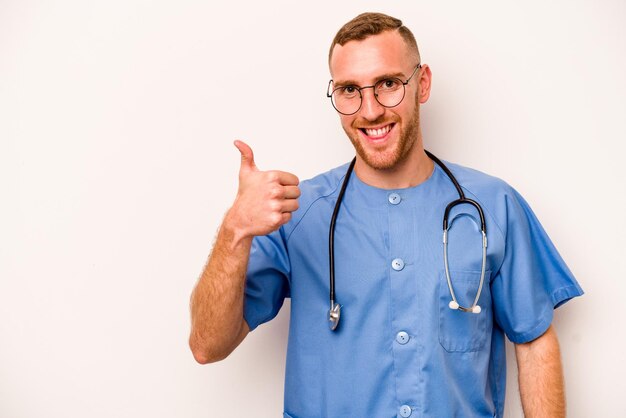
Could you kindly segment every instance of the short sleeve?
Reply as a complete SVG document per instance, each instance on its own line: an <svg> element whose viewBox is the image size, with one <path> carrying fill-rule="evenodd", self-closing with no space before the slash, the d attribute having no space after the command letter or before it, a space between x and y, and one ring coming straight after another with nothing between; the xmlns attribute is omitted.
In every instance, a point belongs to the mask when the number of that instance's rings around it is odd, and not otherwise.
<svg viewBox="0 0 626 418"><path fill-rule="evenodd" d="M506 214L505 247L503 261L491 285L495 319L513 343L522 343L534 340L547 330L552 321L554 309L572 298L583 294L582 290L525 200L515 190L511 189L506 195Z"/></svg>
<svg viewBox="0 0 626 418"><path fill-rule="evenodd" d="M244 311L244 317L251 330L254 330L257 326L274 318L282 307L284 300L289 294L290 263L281 229L265 236L258 236L253 239L248 266L245 288Z"/></svg>

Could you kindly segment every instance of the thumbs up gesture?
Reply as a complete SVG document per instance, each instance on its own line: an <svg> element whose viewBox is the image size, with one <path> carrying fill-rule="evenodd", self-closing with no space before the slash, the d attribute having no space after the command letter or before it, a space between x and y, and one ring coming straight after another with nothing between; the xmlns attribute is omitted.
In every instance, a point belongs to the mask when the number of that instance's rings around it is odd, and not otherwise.
<svg viewBox="0 0 626 418"><path fill-rule="evenodd" d="M239 172L239 186L237 196L231 211L235 217L238 229L246 236L256 236L268 234L276 230L291 219L291 213L298 209L298 197L300 196L299 179L291 173L280 171L261 171L256 166L252 149L244 142L238 140L233 143L241 153L241 164Z"/></svg>

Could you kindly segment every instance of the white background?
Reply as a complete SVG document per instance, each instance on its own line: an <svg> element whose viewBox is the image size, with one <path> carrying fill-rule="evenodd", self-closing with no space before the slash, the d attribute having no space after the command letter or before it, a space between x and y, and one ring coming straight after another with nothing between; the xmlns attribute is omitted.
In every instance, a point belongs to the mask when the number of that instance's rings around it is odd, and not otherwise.
<svg viewBox="0 0 626 418"><path fill-rule="evenodd" d="M207 366L196 365L187 346L189 294L205 262L217 228L236 191L239 156L231 141L244 138L253 147L259 168L288 170L303 179L350 160L353 152L324 93L328 82L327 49L338 27L362 11L383 11L399 17L413 30L433 74L433 91L421 115L426 146L438 156L504 178L527 198L587 294L557 310L555 321L562 345L570 417L626 417L623 395L626 276L624 157L626 98L626 4L623 0L587 1L359 1L303 3L290 1L228 2L216 6L206 1L79 0L39 1L0 0L0 417L276 417L281 416L288 303L276 320L257 329L225 362ZM521 417L513 358L509 358L508 417Z"/></svg>

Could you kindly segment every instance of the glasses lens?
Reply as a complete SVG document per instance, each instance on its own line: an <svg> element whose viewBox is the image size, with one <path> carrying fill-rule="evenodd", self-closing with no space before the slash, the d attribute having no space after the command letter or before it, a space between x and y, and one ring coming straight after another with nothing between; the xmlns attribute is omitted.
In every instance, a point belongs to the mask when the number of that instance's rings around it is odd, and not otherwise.
<svg viewBox="0 0 626 418"><path fill-rule="evenodd" d="M359 109L361 105L361 93L355 86L346 86L337 88L332 93L332 103L336 110L343 114L347 114L347 115L356 113Z"/></svg>
<svg viewBox="0 0 626 418"><path fill-rule="evenodd" d="M403 100L405 92L404 83L400 79L394 78L380 80L375 86L375 92L378 102L385 107L393 107L398 105Z"/></svg>

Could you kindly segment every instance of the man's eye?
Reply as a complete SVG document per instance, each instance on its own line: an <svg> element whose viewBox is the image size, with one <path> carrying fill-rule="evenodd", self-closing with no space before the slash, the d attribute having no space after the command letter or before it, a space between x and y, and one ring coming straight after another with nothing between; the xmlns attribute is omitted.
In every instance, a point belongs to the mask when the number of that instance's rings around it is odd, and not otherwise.
<svg viewBox="0 0 626 418"><path fill-rule="evenodd" d="M352 97L358 95L358 89L354 86L347 86L340 88L339 92L341 96Z"/></svg>
<svg viewBox="0 0 626 418"><path fill-rule="evenodd" d="M392 91L398 89L402 84L402 82L398 79L392 78L394 79L389 79L381 80L378 85L378 89L381 91Z"/></svg>

